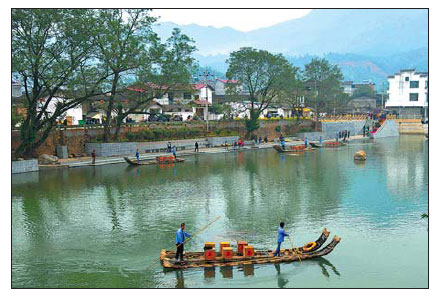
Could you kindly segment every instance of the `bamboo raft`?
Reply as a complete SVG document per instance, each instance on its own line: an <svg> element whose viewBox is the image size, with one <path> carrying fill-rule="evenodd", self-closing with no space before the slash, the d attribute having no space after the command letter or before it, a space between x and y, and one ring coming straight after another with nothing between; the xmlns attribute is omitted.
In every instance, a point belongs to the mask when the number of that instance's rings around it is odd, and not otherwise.
<svg viewBox="0 0 436 295"><path fill-rule="evenodd" d="M141 161L131 160L127 157L124 157L124 160L130 165L135 165L133 166L142 165L149 165L164 164L168 164L175 163L184 162L184 159L182 158L166 157L156 157L156 160L145 161Z"/></svg>
<svg viewBox="0 0 436 295"><path fill-rule="evenodd" d="M285 150L279 145L274 145L273 147L277 152L282 153L302 153L306 151L312 150L314 148L305 148L305 146L304 145L290 146L290 148L289 150Z"/></svg>
<svg viewBox="0 0 436 295"><path fill-rule="evenodd" d="M328 245L321 249L322 245L326 242L330 233L325 227L320 237L314 242L307 243L305 246L289 249L283 249L279 252L281 256L275 257L273 255L274 251L272 250L254 251L254 256L248 257L238 254L233 255L232 259L226 259L218 253L216 257L212 260L205 259L205 252L187 252L184 256L186 260L182 262L175 261L175 251L168 251L162 248L160 255L160 261L164 269L181 269L203 267L226 266L232 266L252 264L281 263L306 260L323 256L330 254L341 239L335 235L332 240ZM309 244L310 246L310 250L305 250Z"/></svg>

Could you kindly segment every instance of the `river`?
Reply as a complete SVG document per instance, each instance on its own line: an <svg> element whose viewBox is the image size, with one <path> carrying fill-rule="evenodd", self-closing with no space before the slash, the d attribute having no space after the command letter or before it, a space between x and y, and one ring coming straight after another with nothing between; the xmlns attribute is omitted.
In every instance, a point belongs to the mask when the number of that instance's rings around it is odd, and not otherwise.
<svg viewBox="0 0 436 295"><path fill-rule="evenodd" d="M35 172L12 176L12 288L222 288L263 288L428 288L428 221L420 216L428 211L428 143L423 136L404 135L400 137L354 142L345 147L314 150L297 156L280 154L272 149L192 156L177 165L132 167L122 164ZM201 232L185 246L185 251L201 251L205 242L246 240L257 249L275 249L279 219L286 222L285 229L291 232L293 244L300 245L318 238L324 226L332 233L343 238L333 252L323 258L277 265L256 265L249 267L218 267L214 269L190 269L183 271L165 271L157 261L161 248L173 248L175 241L175 233L181 222L186 222L186 232L192 233L218 216L222 217L209 228ZM353 153L364 148L368 158L365 164L354 164ZM284 247L289 247L289 241L285 241Z"/></svg>

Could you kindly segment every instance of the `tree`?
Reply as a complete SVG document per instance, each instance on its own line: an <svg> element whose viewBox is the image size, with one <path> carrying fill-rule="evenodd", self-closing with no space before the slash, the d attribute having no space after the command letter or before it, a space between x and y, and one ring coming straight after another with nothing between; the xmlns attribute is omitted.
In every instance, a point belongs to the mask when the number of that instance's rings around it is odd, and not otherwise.
<svg viewBox="0 0 436 295"><path fill-rule="evenodd" d="M309 64L306 64L303 75L306 83L310 90L310 94L308 98L308 103L313 105L315 109L316 119L316 123L318 126L319 118L319 112L326 111L331 104L335 95L343 92L340 86L340 82L344 79L340 68L336 65L332 65L325 59L313 58Z"/></svg>
<svg viewBox="0 0 436 295"><path fill-rule="evenodd" d="M12 72L18 76L24 86L24 92L26 111L26 115L21 125L21 143L17 150L17 156L28 157L33 157L36 149L46 140L58 118L69 109L79 105L88 98L100 92L99 86L104 77L97 75L96 68L88 62L94 49L89 33L94 24L91 11L86 9L12 9Z"/></svg>
<svg viewBox="0 0 436 295"><path fill-rule="evenodd" d="M122 92L129 83L129 79L142 66L146 66L152 63L152 58L148 55L151 46L154 46L158 41L157 35L152 31L151 26L157 19L150 16L147 9L101 9L96 11L96 24L92 31L93 36L96 46L96 50L95 55L97 64L99 68L110 73L105 85L110 94L106 110L106 117L104 121L104 132L103 139L105 142L109 141L110 133L110 125L114 108L115 97L118 93Z"/></svg>
<svg viewBox="0 0 436 295"><path fill-rule="evenodd" d="M152 43L149 47L147 54L148 61L139 65L135 83L123 91L123 95L127 97L127 103L124 104L118 103L114 110L116 114L116 127L114 139L117 140L121 126L125 118L139 109L144 109L152 99L157 99L161 98L170 91L175 90L182 90L186 92L192 91L190 81L192 74L196 68L195 60L191 55L197 48L191 43L195 42L187 36L181 33L180 29L175 28L171 36L164 44L160 44L158 39L154 38ZM132 89L137 89L137 91L132 91Z"/></svg>
<svg viewBox="0 0 436 295"><path fill-rule="evenodd" d="M251 133L259 128L258 118L262 112L272 103L288 93L290 85L290 80L294 79L298 68L292 66L282 54L272 54L264 50L259 50L248 47L244 47L239 50L231 53L230 58L226 61L229 65L226 75L228 79L237 80L239 83L232 83L225 92L231 95L236 95L240 90L240 86L247 90L250 102L247 108L250 114L250 118L246 120L247 137L250 137Z"/></svg>

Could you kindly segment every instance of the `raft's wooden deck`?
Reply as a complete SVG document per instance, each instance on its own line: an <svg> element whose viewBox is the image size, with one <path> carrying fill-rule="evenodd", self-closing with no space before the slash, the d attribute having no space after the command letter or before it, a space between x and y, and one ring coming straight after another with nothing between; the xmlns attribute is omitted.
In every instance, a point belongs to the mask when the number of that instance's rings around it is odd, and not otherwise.
<svg viewBox="0 0 436 295"><path fill-rule="evenodd" d="M204 252L187 252L184 256L186 262L180 263L175 261L175 251L170 251L162 250L160 256L161 263L164 268L182 269L194 267L232 266L248 264L255 264L274 263L289 262L314 258L323 256L329 254L339 242L340 238L336 236L333 239L326 247L318 251L328 238L329 234L328 230L324 228L323 232L316 242L316 246L311 251L304 251L302 247L291 249L285 249L281 250L281 256L274 258L272 250L262 251L255 251L254 257L247 257L236 255L234 255L232 259L226 259L219 255L213 260L206 260L204 256Z"/></svg>

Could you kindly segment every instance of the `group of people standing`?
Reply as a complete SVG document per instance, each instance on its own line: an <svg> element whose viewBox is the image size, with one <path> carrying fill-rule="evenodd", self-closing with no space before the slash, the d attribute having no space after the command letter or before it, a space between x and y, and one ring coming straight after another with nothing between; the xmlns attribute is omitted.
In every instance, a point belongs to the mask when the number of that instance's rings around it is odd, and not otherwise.
<svg viewBox="0 0 436 295"><path fill-rule="evenodd" d="M348 130L342 130L344 131L340 131L336 133L336 141L339 141L339 139L343 139L343 141L346 141L350 136L350 131Z"/></svg>

